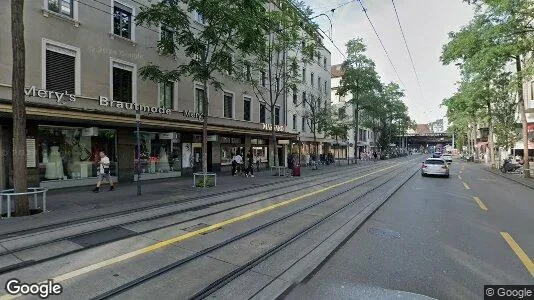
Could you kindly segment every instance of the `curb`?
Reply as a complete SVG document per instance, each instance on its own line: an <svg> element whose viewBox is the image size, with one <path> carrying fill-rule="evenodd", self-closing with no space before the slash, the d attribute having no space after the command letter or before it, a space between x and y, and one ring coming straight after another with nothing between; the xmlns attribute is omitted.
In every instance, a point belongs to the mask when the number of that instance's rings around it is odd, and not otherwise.
<svg viewBox="0 0 534 300"><path fill-rule="evenodd" d="M510 176L508 176L498 172L498 171L490 169L491 168L484 167L483 169L486 171L499 176L503 178L505 178L516 183L524 186L531 189L534 189L534 181L530 186L529 184Z"/></svg>

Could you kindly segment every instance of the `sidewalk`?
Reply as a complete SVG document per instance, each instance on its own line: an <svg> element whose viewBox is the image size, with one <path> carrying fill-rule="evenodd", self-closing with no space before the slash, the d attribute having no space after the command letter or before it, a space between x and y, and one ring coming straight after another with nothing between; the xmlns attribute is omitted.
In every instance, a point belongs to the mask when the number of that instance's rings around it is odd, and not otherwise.
<svg viewBox="0 0 534 300"><path fill-rule="evenodd" d="M224 173L217 175L217 186L210 188L193 188L193 177L185 177L141 182L142 188L142 196L137 196L136 183L118 184L114 191L108 191L108 185L102 186L100 193L92 193L93 187L75 188L49 191L47 195L47 213L24 217L0 219L0 234L21 230L30 230L67 222L75 223L80 220L95 219L105 215L110 216L128 210L142 210L146 208L173 203L177 203L193 199L205 197L216 194L227 193L263 185L294 180L298 185L299 178L305 178L309 175L328 173L337 169L356 168L355 164L341 166L337 165L321 166L318 171L307 167L301 167L301 177L286 178L288 177L271 176L269 170L263 169L259 172L255 172L255 178L245 178ZM358 166L368 165L364 162Z"/></svg>
<svg viewBox="0 0 534 300"><path fill-rule="evenodd" d="M520 174L508 173L503 173L499 170L495 169L493 169L489 166L483 164L482 168L487 171L505 178L525 186L531 189L534 189L534 179L532 178L522 178ZM531 170L531 175L533 175L532 172Z"/></svg>

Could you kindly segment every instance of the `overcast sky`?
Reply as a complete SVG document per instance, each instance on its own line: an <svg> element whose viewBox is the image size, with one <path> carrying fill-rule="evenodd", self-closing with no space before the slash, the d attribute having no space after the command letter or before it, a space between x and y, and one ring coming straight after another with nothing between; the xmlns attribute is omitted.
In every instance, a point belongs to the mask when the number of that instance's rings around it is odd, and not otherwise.
<svg viewBox="0 0 534 300"><path fill-rule="evenodd" d="M414 74L402 37L397 21L391 0L362 0L364 5L388 52L402 80L406 95L405 102L409 108L410 116L418 123L428 123L444 116L447 111L439 106L443 99L451 96L456 89L455 82L459 80L459 74L455 66L443 66L439 60L442 45L448 41L448 32L456 31L470 20L473 14L472 8L466 5L460 0L395 0L396 7L414 60L416 69L420 79L422 89L420 89ZM354 1L331 13L326 14L331 17L333 28L332 38L336 45L345 53L345 43L351 38L362 37L368 48L367 54L375 61L377 70L384 82L399 81L380 44L358 2ZM349 1L347 0L306 0L317 15ZM324 43L332 53L332 64L341 63L344 58L326 38ZM327 18L319 16L316 20L324 31L330 33L330 24Z"/></svg>

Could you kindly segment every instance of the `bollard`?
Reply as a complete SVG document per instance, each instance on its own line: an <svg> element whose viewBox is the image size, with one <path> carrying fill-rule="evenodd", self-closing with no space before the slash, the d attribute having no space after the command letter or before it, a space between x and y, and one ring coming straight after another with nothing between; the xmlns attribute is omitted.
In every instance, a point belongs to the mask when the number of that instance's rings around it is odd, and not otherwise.
<svg viewBox="0 0 534 300"><path fill-rule="evenodd" d="M37 209L38 207L38 200L37 193L35 193L34 196L34 209Z"/></svg>
<svg viewBox="0 0 534 300"><path fill-rule="evenodd" d="M46 212L46 198L47 190L44 190L43 195L43 212Z"/></svg>
<svg viewBox="0 0 534 300"><path fill-rule="evenodd" d="M11 195L7 195L7 217L10 218L11 216Z"/></svg>

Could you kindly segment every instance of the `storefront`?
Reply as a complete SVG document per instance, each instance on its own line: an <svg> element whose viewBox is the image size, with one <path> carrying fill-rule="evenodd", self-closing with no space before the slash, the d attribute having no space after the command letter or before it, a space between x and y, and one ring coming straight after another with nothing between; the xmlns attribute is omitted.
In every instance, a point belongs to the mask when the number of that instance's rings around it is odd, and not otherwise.
<svg viewBox="0 0 534 300"><path fill-rule="evenodd" d="M176 177L181 176L182 164L182 147L179 133L175 132L150 132L142 131L139 138L141 151L139 156L140 162L140 166L141 180L145 180L165 178ZM135 147L135 157L137 160L137 147ZM137 139L135 132L133 138Z"/></svg>

